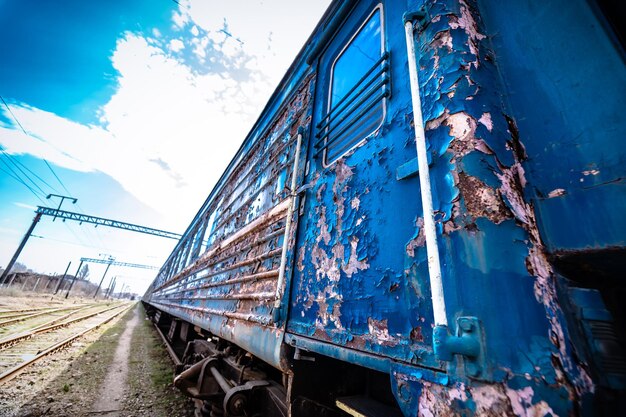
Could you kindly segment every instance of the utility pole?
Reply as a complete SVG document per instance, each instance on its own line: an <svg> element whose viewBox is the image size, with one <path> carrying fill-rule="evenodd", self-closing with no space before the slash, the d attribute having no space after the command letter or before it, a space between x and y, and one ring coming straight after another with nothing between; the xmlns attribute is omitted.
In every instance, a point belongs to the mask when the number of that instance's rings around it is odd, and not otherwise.
<svg viewBox="0 0 626 417"><path fill-rule="evenodd" d="M126 286L125 282L122 282L122 285L121 285L119 293L120 299L123 299L124 295L124 290Z"/></svg>
<svg viewBox="0 0 626 417"><path fill-rule="evenodd" d="M83 264L83 260L81 259L79 266L76 273L75 274L66 293L65 298L67 299L74 284L76 280L81 268Z"/></svg>
<svg viewBox="0 0 626 417"><path fill-rule="evenodd" d="M57 286L54 292L54 295L56 295L61 287L62 284L66 276L70 266L71 266L71 260L68 264L66 269L61 279L58 281Z"/></svg>
<svg viewBox="0 0 626 417"><path fill-rule="evenodd" d="M110 257L109 260L110 261L107 266L100 282L95 292L93 297L94 299L96 298L99 291L107 273L110 267L114 260L114 258Z"/></svg>
<svg viewBox="0 0 626 417"><path fill-rule="evenodd" d="M110 293L110 294L111 299L114 295L114 291L117 283L117 280L115 280L113 284L113 286Z"/></svg>
<svg viewBox="0 0 626 417"><path fill-rule="evenodd" d="M58 208L57 206L57 211L60 210L62 204L65 199L72 200L72 204L76 204L77 200L76 198L71 197L62 195L54 194L51 194L47 195L46 199L50 199L52 197L58 197L60 198L60 202ZM56 220L56 216L54 216L53 219L54 222Z"/></svg>
<svg viewBox="0 0 626 417"><path fill-rule="evenodd" d="M9 262L0 279L0 284L5 284L8 276L14 264L17 260L20 254L32 233L35 227L40 220L42 215L41 213L37 213L33 220L31 225L24 236L21 242L13 256Z"/></svg>
<svg viewBox="0 0 626 417"><path fill-rule="evenodd" d="M116 278L118 277L112 277L110 281L106 292L104 297L105 299L109 298L112 289L115 284Z"/></svg>
<svg viewBox="0 0 626 417"><path fill-rule="evenodd" d="M38 285L41 279L42 275L39 275L34 286L32 290L32 292L35 292Z"/></svg>
<svg viewBox="0 0 626 417"><path fill-rule="evenodd" d="M4 284L7 278L10 271L20 254L32 233L36 225L39 221L41 219L42 213L37 213L30 227L21 242L5 270L0 278L0 284ZM73 200L73 204L77 202L76 198L54 194L50 194L45 198L49 199L54 196L56 197L60 197L61 201L57 209L58 212L62 204L65 199L69 199ZM57 218L55 217L53 220Z"/></svg>
<svg viewBox="0 0 626 417"><path fill-rule="evenodd" d="M117 283L117 277L114 278L116 279L114 279L108 295L109 298L112 298L113 292Z"/></svg>
<svg viewBox="0 0 626 417"><path fill-rule="evenodd" d="M48 277L48 279L45 286L44 287L43 291L45 292L50 284L52 282L53 278L57 276L56 272L54 275Z"/></svg>
<svg viewBox="0 0 626 417"><path fill-rule="evenodd" d="M24 281L21 288L21 291L24 291L24 289L28 280L28 276L24 276Z"/></svg>

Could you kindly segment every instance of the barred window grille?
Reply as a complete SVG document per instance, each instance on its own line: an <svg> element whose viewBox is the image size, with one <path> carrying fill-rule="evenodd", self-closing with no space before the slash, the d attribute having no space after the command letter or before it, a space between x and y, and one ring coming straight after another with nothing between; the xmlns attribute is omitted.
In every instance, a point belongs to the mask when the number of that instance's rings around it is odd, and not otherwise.
<svg viewBox="0 0 626 417"><path fill-rule="evenodd" d="M316 157L323 154L325 166L343 155L380 127L385 113L385 100L390 96L389 53L384 51L383 30L381 16L382 10L379 6L372 13L337 57L332 66L327 113L317 125L316 140Z"/></svg>

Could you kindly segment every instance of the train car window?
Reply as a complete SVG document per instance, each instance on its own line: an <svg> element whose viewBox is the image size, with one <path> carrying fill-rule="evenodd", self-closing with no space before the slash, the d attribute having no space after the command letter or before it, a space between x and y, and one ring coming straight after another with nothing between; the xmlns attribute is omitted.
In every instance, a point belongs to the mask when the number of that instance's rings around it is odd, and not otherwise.
<svg viewBox="0 0 626 417"><path fill-rule="evenodd" d="M380 127L385 115L385 101L389 94L389 55L384 50L382 15L382 7L378 6L367 19L337 56L332 66L327 110L326 114L317 125L317 139L316 146L318 153L323 153L325 166L343 155Z"/></svg>

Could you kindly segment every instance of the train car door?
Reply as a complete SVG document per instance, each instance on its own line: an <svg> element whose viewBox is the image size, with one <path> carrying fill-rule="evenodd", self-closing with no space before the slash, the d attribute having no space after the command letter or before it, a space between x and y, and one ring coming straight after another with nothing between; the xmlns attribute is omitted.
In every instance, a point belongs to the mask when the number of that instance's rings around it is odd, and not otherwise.
<svg viewBox="0 0 626 417"><path fill-rule="evenodd" d="M432 311L423 238L421 232L421 205L416 167L414 141L402 13L397 2L358 2L317 60L317 85L306 175L291 292L288 331L293 335L292 344L311 342L330 349L350 349L386 358L439 367L432 354Z"/></svg>

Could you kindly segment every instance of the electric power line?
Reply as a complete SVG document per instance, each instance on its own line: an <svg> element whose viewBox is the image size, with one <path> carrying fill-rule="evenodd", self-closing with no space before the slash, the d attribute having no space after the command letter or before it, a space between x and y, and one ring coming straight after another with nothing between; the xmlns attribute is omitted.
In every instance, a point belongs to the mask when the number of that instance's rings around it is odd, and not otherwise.
<svg viewBox="0 0 626 417"><path fill-rule="evenodd" d="M46 193L25 171L22 167L26 168L28 171L32 172L24 166L21 162L17 161L0 145L0 151L3 156L5 156L7 160L13 164L26 178L44 195L46 195Z"/></svg>
<svg viewBox="0 0 626 417"><path fill-rule="evenodd" d="M94 249L110 251L108 248L104 247L97 246L91 245L87 245L82 243L78 243L65 240L48 237L39 235L32 234L31 237L47 240L53 241L70 245L93 248ZM117 251L114 253L119 254L125 254L128 252L124 251Z"/></svg>
<svg viewBox="0 0 626 417"><path fill-rule="evenodd" d="M2 96L0 94L0 99L11 115L23 132L28 135L27 133L21 124L13 113L8 105Z"/></svg>
<svg viewBox="0 0 626 417"><path fill-rule="evenodd" d="M0 161L5 164L12 174L8 174L17 181L24 185L35 197L45 205L46 204L39 194L20 177L18 173L16 173L10 165L8 165L6 161L0 158ZM2 170L6 172L8 171Z"/></svg>
<svg viewBox="0 0 626 417"><path fill-rule="evenodd" d="M10 114L15 122L26 136L33 137L25 129L19 120L13 112L2 96L0 94L0 99L4 105L7 110ZM20 165L53 190L58 192L56 189L27 167L19 161L15 161ZM65 188L64 184L62 182L45 159L43 159L46 164L50 169L53 173L53 174L61 184ZM13 157L9 154L0 146L0 149L7 158L11 158Z"/></svg>
<svg viewBox="0 0 626 417"><path fill-rule="evenodd" d="M44 162L49 169L65 191L66 192L71 196L72 193L68 190L60 178L53 169L50 165L46 159L43 159Z"/></svg>
<svg viewBox="0 0 626 417"><path fill-rule="evenodd" d="M14 159L0 144L0 150L5 157L9 161L41 192L42 196L48 195L24 170L28 171L53 191L58 192L58 190L19 161ZM2 161L14 174L9 176L26 186L45 206L46 204L33 188L27 184L25 180L10 166L4 160ZM2 96L0 96L0 99L15 122L26 136L33 137L26 130ZM60 177L46 159L42 158L45 164L64 190L70 195L72 195ZM68 224L64 223L65 227L77 240L81 245L88 246L83 241L72 229ZM93 243L92 238L85 230L81 229L86 238L89 243ZM96 230L96 236L103 247L105 245ZM78 206L83 211L82 207Z"/></svg>

